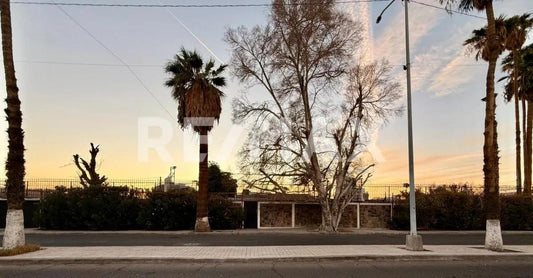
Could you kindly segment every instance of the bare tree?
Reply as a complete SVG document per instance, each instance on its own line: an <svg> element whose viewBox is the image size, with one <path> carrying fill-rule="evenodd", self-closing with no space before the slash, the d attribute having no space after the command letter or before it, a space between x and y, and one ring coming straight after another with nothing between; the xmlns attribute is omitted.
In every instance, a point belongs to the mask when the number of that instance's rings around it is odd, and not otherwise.
<svg viewBox="0 0 533 278"><path fill-rule="evenodd" d="M85 188L93 186L100 186L107 185L107 179L105 176L99 177L101 176L97 172L96 158L99 152L99 146L95 147L93 143L90 143L91 147L89 151L91 156L90 161L88 162L77 154L73 155L74 161L76 166L80 172L79 177L81 185Z"/></svg>
<svg viewBox="0 0 533 278"><path fill-rule="evenodd" d="M275 0L267 26L257 26L249 30L243 27L228 30L226 40L233 50L231 64L233 73L243 83L248 85L248 90L239 98L233 101L235 122L247 120L251 126L247 141L241 152L242 170L248 177L248 187L277 192L287 192L291 190L286 184L308 186L317 193L322 210L322 230L336 231L345 208L371 176L372 164L363 158L365 133L377 117L383 119L400 111L393 105L399 97L399 85L391 79L389 66L384 62L350 67L353 52L359 40L360 26L334 7L334 1L324 0L312 5L303 0L291 1Z"/></svg>

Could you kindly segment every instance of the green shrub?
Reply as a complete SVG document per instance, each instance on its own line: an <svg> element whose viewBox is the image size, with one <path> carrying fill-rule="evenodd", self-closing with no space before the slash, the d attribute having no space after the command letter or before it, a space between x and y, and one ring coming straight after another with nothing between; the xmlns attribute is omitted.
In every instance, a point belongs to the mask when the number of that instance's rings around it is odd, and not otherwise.
<svg viewBox="0 0 533 278"><path fill-rule="evenodd" d="M153 192L148 194L146 199L143 202L141 212L138 217L138 222L140 226L150 230L186 230L193 229L194 227L196 211L196 193L187 191L173 191L169 192Z"/></svg>
<svg viewBox="0 0 533 278"><path fill-rule="evenodd" d="M35 214L34 218L34 222L38 224L41 228L46 229L68 229L69 225L66 224L71 218L71 212L69 206L65 187L56 187L56 190L47 194L44 198L42 198L39 206L39 210Z"/></svg>
<svg viewBox="0 0 533 278"><path fill-rule="evenodd" d="M224 198L216 196L210 198L208 206L209 210L209 221L211 229L215 230L234 229L238 229L242 226L242 222L244 219L244 212L240 204L236 206L230 201Z"/></svg>
<svg viewBox="0 0 533 278"><path fill-rule="evenodd" d="M453 185L451 186L440 186L431 190L427 193L423 193L417 190L416 195L417 225L419 229L428 230L483 230L485 227L485 218L483 210L483 206L482 195L476 194L467 186L461 186ZM529 230L533 229L533 203L532 198L524 195L503 195L501 198L501 222L503 230ZM409 200L407 192L402 192L399 199L395 203L393 209L393 216L390 225L392 229L409 229Z"/></svg>
<svg viewBox="0 0 533 278"><path fill-rule="evenodd" d="M93 186L95 187L67 189L63 187L59 187L54 191L46 195L40 203L39 210L34 219L42 229L97 230L114 230L135 229L139 228L136 221L140 206L140 200L136 197L137 192L126 187L119 187Z"/></svg>
<svg viewBox="0 0 533 278"><path fill-rule="evenodd" d="M39 202L34 200L30 201L26 200L23 205L24 223L25 228L32 228L37 227L33 219L34 212L37 211L39 206ZM7 201L5 200L1 200L0 203L0 228L5 228L5 223L7 211Z"/></svg>
<svg viewBox="0 0 533 278"><path fill-rule="evenodd" d="M43 229L70 230L119 230L136 229L159 230L189 230L194 228L196 216L196 191L147 192L145 198L141 198L139 192L125 187L117 187L97 186L95 187L67 189L63 187L58 187L43 198L34 217L34 222ZM232 202L221 197L213 196L209 203L209 212L211 229L240 229L244 215L242 208L233 206Z"/></svg>
<svg viewBox="0 0 533 278"><path fill-rule="evenodd" d="M509 230L533 230L533 196L521 195L511 195L509 196L502 196L501 201L501 224L504 229Z"/></svg>

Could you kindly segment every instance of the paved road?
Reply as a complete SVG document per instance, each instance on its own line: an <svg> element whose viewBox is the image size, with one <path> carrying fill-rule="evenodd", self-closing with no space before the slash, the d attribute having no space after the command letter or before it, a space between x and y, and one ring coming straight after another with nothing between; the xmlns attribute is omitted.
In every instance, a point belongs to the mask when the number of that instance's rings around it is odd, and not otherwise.
<svg viewBox="0 0 533 278"><path fill-rule="evenodd" d="M270 232L264 233L245 233L241 234L221 233L198 234L188 233L111 233L30 233L26 235L27 242L39 244L43 246L269 246L292 245L400 245L405 244L405 234L395 233L356 234L285 233ZM433 245L484 245L484 232L450 233L432 233L422 233L424 244ZM533 232L528 233L504 233L504 243L510 245L533 245Z"/></svg>
<svg viewBox="0 0 533 278"><path fill-rule="evenodd" d="M506 261L496 260L482 261L426 261L394 262L363 262L341 261L299 262L240 263L197 263L121 264L108 264L28 265L0 265L0 277L52 277L56 278L67 277L182 277L252 277L256 278L267 277L304 277L308 278L317 277L419 277L533 277L530 262L521 260Z"/></svg>

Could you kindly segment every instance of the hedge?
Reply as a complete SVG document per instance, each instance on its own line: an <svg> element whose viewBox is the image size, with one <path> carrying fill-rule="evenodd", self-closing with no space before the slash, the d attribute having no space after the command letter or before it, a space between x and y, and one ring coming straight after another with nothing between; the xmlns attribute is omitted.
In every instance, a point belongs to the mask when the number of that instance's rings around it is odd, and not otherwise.
<svg viewBox="0 0 533 278"><path fill-rule="evenodd" d="M194 228L196 209L196 191L149 192L144 197L137 191L124 187L95 187L67 189L63 187L59 187L54 191L43 198L34 217L34 222L42 229L69 230L132 230L136 229L157 230L189 230ZM209 208L210 224L212 229L235 229L241 227L243 216L242 209L234 207L231 201L214 197L209 200Z"/></svg>
<svg viewBox="0 0 533 278"><path fill-rule="evenodd" d="M417 191L416 195L417 225L419 229L426 230L485 230L485 222L482 195L474 193L471 189L466 186L441 186L424 193ZM533 196L522 195L503 195L500 197L501 203L501 221L502 229L507 230L533 230ZM400 198L395 201L391 223L391 228L401 230L409 229L409 201L407 192L402 192Z"/></svg>
<svg viewBox="0 0 533 278"><path fill-rule="evenodd" d="M30 201L26 200L23 207L24 217L24 224L25 228L34 228L38 226L33 222L33 217L34 213L38 210L39 202L40 201L36 201L32 200ZM7 211L7 204L6 200L0 200L0 228L5 228L5 224Z"/></svg>

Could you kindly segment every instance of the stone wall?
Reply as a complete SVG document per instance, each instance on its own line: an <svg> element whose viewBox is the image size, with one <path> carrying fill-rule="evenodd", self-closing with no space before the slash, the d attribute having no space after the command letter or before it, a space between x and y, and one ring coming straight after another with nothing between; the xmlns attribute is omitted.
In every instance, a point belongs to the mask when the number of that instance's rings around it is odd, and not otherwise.
<svg viewBox="0 0 533 278"><path fill-rule="evenodd" d="M260 216L260 227L292 227L292 205L285 203L261 203ZM370 204L360 203L360 228L388 228L391 216L390 214L391 204ZM321 209L319 204L295 204L295 227L301 227L316 228L320 225L322 220L321 215ZM339 227L344 228L357 228L357 204L347 206L344 212Z"/></svg>
<svg viewBox="0 0 533 278"><path fill-rule="evenodd" d="M295 204L295 227L316 227L320 226L321 222L321 210L320 205L316 204Z"/></svg>
<svg viewBox="0 0 533 278"><path fill-rule="evenodd" d="M321 210L320 205L316 204L295 204L295 227L311 227L315 228L320 226L322 220L321 215ZM345 210L342 217L339 227L350 228L357 228L357 205L349 205Z"/></svg>
<svg viewBox="0 0 533 278"><path fill-rule="evenodd" d="M360 214L361 220L360 221L361 228L388 228L391 217L391 205L360 205Z"/></svg>
<svg viewBox="0 0 533 278"><path fill-rule="evenodd" d="M260 203L260 227L292 227L292 204L270 204Z"/></svg>
<svg viewBox="0 0 533 278"><path fill-rule="evenodd" d="M342 216L341 220L339 224L339 227L344 228L357 228L357 206L355 205L348 205L345 209Z"/></svg>

